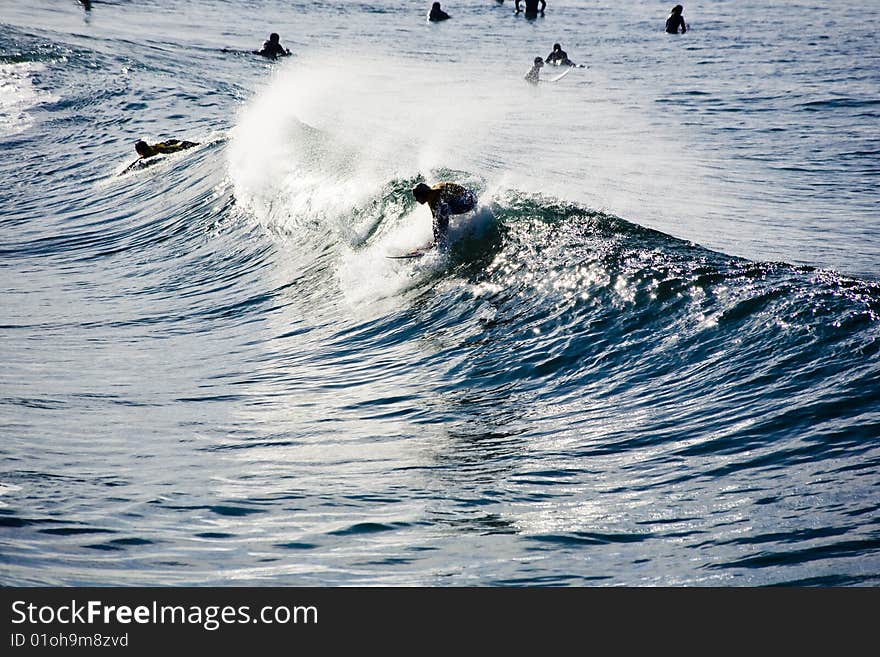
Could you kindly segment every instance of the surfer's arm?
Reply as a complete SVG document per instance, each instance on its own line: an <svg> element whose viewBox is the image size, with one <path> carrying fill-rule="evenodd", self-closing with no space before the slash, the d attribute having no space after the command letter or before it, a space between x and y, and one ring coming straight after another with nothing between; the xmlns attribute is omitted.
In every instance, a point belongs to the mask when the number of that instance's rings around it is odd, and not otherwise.
<svg viewBox="0 0 880 657"><path fill-rule="evenodd" d="M119 173L118 175L123 175L128 173L137 167L142 160L142 157L135 160Z"/></svg>
<svg viewBox="0 0 880 657"><path fill-rule="evenodd" d="M544 0L540 0L541 4L541 9L539 10L543 13L546 7L546 1Z"/></svg>

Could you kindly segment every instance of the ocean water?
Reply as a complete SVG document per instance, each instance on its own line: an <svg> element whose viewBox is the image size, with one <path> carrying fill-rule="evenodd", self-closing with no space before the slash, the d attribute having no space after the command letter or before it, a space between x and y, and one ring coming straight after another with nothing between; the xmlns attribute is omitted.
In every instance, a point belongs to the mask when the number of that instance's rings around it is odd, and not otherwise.
<svg viewBox="0 0 880 657"><path fill-rule="evenodd" d="M550 0L544 18L514 16L512 1L466 0L443 3L453 20L429 25L426 2L156 0L95 2L89 12L73 1L0 1L0 583L6 585L511 585L638 586L879 585L880 579L880 49L876 37L880 5L870 0L724 0L684 4L689 33L672 37L661 30L671 3ZM408 192L418 181L459 180L478 190L479 211L453 220L451 250L412 262L386 258L430 240L430 215ZM530 86L522 79L534 56L546 56L555 41L584 66L558 82ZM123 176L138 140L189 139L200 145ZM251 54L273 30L294 55L274 63Z"/></svg>

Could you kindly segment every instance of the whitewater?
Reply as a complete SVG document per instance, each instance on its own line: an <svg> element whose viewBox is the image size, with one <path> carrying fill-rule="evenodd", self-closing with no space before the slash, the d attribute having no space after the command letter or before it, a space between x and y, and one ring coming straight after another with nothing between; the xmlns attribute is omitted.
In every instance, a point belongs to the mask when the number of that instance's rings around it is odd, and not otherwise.
<svg viewBox="0 0 880 657"><path fill-rule="evenodd" d="M587 0L549 0L545 16L528 21L507 2L468 0L443 5L453 19L436 25L424 20L431 2L334 0L295 6L275 1L174 0L16 3L0 0L0 363L0 583L5 585L604 586L876 586L880 580L880 235L880 51L874 32L880 10L872 1L686 3L687 35L665 35L666 4L644 0L618 7ZM453 180L476 190L478 209L452 220L450 249L412 261L387 258L431 241L431 213L411 197L414 184ZM559 82L529 85L522 79L535 56L546 56L557 41L581 65ZM198 145L126 174L136 140L194 140ZM293 55L273 62L252 54L273 30Z"/></svg>

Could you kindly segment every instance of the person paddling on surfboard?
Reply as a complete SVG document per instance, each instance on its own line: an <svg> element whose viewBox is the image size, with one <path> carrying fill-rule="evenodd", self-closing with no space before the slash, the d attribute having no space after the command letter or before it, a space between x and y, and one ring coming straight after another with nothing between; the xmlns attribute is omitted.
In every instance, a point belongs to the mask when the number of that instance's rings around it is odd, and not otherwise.
<svg viewBox="0 0 880 657"><path fill-rule="evenodd" d="M441 182L429 187L426 183L420 183L412 189L412 193L418 203L423 204L427 203L432 213L432 223L434 239L434 245L446 247L450 215L462 214L474 209L477 200L475 194L470 190L458 184L450 182Z"/></svg>
<svg viewBox="0 0 880 657"><path fill-rule="evenodd" d="M151 144L139 139L135 144L135 149L140 157L122 171L120 175L138 167L143 161L159 155L167 154L193 147L199 144L195 142L183 141L173 139L162 142Z"/></svg>
<svg viewBox="0 0 880 657"><path fill-rule="evenodd" d="M279 34L275 33L271 33L268 40L264 42L262 49L258 51L254 51L255 53L270 59L274 60L280 57L292 55L291 54L290 50L281 46Z"/></svg>
<svg viewBox="0 0 880 657"><path fill-rule="evenodd" d="M559 66L564 66L577 67L577 65L569 59L567 53L561 48L561 44L555 43L552 51L545 59L546 63Z"/></svg>

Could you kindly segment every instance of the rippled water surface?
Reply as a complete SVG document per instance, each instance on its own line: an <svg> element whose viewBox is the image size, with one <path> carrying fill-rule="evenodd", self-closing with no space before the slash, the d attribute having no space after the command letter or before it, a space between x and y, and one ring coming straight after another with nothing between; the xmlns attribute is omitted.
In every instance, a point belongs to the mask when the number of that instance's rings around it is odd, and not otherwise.
<svg viewBox="0 0 880 657"><path fill-rule="evenodd" d="M545 17L526 21L507 3L471 0L443 4L454 19L434 26L423 19L430 3L376 2L95 1L90 12L74 2L0 2L0 476L0 583L8 585L877 585L880 581L880 236L880 49L875 38L880 9L873 1L687 3L688 34L664 35L665 3L550 0ZM463 181L479 193L479 210L453 221L451 250L411 261L386 258L430 240L430 213L410 198L413 184L443 179ZM535 88L521 80L535 55L545 56L556 41L584 68ZM122 176L138 139L192 139L199 146ZM294 55L274 63L252 54L273 30Z"/></svg>

